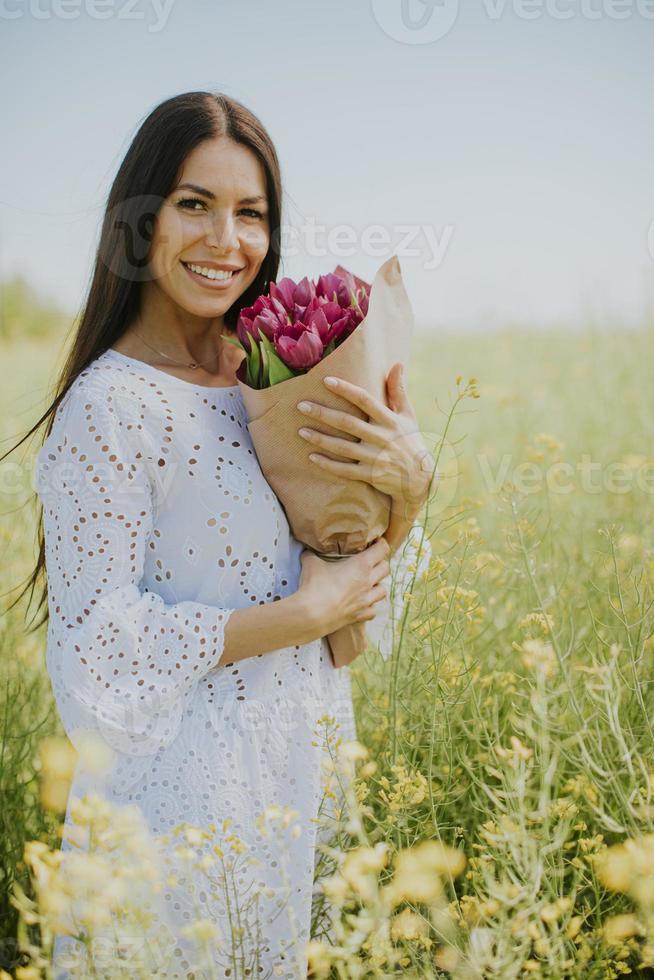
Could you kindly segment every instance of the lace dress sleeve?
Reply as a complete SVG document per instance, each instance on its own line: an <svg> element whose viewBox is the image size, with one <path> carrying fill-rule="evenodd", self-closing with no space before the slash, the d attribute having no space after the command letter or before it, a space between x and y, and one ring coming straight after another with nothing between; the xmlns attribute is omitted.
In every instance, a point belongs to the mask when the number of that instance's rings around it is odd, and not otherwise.
<svg viewBox="0 0 654 980"><path fill-rule="evenodd" d="M396 632L399 631L405 606L405 593L409 590L413 580L418 581L428 568L432 553L431 544L423 529L423 525L416 521L410 529L407 538L391 558L389 575L381 582L387 589L387 597L378 604L379 610L374 619L366 622L366 633L370 644L380 653L385 661L393 651Z"/></svg>
<svg viewBox="0 0 654 980"><path fill-rule="evenodd" d="M75 746L77 732L97 732L116 750L126 756L148 756L171 742L178 732L185 704L204 675L217 666L223 651L225 627L232 610L187 600L168 604L160 594L142 588L145 550L153 525L153 493L142 449L146 446L132 419L123 419L111 392L79 386L70 390L58 408L53 428L36 458L35 487L42 501L49 609L47 663L53 690L66 732Z"/></svg>

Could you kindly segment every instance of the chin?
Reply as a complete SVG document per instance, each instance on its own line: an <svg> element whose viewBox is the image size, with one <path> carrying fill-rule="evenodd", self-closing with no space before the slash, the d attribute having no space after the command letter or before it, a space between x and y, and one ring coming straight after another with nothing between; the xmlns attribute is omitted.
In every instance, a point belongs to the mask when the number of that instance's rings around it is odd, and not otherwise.
<svg viewBox="0 0 654 980"><path fill-rule="evenodd" d="M215 296L211 295L199 296L196 291L185 288L166 291L171 299L178 305L192 315L200 317L214 317L221 316L231 308L250 287L254 278L241 287Z"/></svg>
<svg viewBox="0 0 654 980"><path fill-rule="evenodd" d="M214 318L222 316L226 313L233 304L234 300L230 300L210 303L194 302L189 300L178 303L186 312L200 318Z"/></svg>
<svg viewBox="0 0 654 980"><path fill-rule="evenodd" d="M211 318L222 316L233 304L237 297L232 295L200 297L186 290L166 291L169 298L180 308L193 316Z"/></svg>

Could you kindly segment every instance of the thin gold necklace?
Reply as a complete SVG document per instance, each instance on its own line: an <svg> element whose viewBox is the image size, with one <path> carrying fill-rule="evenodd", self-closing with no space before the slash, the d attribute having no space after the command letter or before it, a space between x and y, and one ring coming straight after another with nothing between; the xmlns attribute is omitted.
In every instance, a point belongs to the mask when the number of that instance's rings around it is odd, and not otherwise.
<svg viewBox="0 0 654 980"><path fill-rule="evenodd" d="M177 361L166 354L156 349L150 344L138 333L133 328L132 331L142 342L156 353L172 362L178 366L184 366L193 369L197 368L213 361L219 356L217 353L207 361L201 362L197 362L193 361L189 362L183 362Z"/></svg>

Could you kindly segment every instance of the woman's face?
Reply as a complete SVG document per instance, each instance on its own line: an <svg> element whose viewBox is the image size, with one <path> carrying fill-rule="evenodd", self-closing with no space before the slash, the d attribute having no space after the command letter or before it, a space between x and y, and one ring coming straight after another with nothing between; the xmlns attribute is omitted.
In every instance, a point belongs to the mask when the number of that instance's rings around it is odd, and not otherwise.
<svg viewBox="0 0 654 980"><path fill-rule="evenodd" d="M197 316L210 318L222 316L254 280L268 251L270 232L265 172L261 163L250 149L225 137L206 141L195 148L186 159L176 186L165 200L157 215L150 250L150 269L155 285L184 310ZM220 270L230 271L228 279Z"/></svg>

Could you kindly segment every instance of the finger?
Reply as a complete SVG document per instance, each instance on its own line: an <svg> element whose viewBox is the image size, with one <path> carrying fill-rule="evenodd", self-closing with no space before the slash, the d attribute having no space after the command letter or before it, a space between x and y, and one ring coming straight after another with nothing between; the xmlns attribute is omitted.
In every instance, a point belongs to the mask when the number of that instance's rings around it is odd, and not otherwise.
<svg viewBox="0 0 654 980"><path fill-rule="evenodd" d="M298 410L313 421L318 420L339 431L343 431L367 442L384 445L388 435L387 431L381 430L376 426L365 420L359 418L353 414L328 407L315 402L300 402L298 406ZM308 407L300 410L300 404Z"/></svg>
<svg viewBox="0 0 654 980"><path fill-rule="evenodd" d="M372 557L374 562L376 563L381 560L386 559L390 556L391 549L387 540L384 536L380 536L374 543L368 546L368 552Z"/></svg>
<svg viewBox="0 0 654 980"><path fill-rule="evenodd" d="M381 601L387 598L387 592L384 587L379 585L375 585L374 589L371 589L368 595L368 600L369 604L373 604Z"/></svg>
<svg viewBox="0 0 654 980"><path fill-rule="evenodd" d="M357 617L361 620L365 620L369 621L376 618L380 610L375 608L374 607L386 599L385 591L384 594L379 594L371 591L368 595L367 599L368 603L368 606L364 613Z"/></svg>
<svg viewBox="0 0 654 980"><path fill-rule="evenodd" d="M329 384L325 377L324 381L328 389L337 393L348 400L361 409L372 419L386 426L394 414L387 406L373 396L364 388L339 377Z"/></svg>
<svg viewBox="0 0 654 980"><path fill-rule="evenodd" d="M371 609L369 609L364 612L358 615L356 621L362 622L374 620L376 618L377 612Z"/></svg>
<svg viewBox="0 0 654 980"><path fill-rule="evenodd" d="M396 413L400 413L406 410L410 406L407 395L404 378L404 368L401 362L397 362L390 370L386 380L387 390L389 394L389 403L391 407Z"/></svg>
<svg viewBox="0 0 654 980"><path fill-rule="evenodd" d="M372 566L372 572L374 584L376 584L386 578L390 573L390 562L386 559L385 559Z"/></svg>
<svg viewBox="0 0 654 980"><path fill-rule="evenodd" d="M331 459L321 454L315 454L311 453L308 458L315 465L328 472L345 479L356 480L370 483L372 476L372 468L369 464L352 462L343 462Z"/></svg>
<svg viewBox="0 0 654 980"><path fill-rule="evenodd" d="M372 562L370 566L370 571L376 582L390 574L391 567L389 559L385 552L376 555L372 554Z"/></svg>
<svg viewBox="0 0 654 980"><path fill-rule="evenodd" d="M352 460L358 460L372 463L377 457L379 450L359 441L354 441L340 437L330 436L322 432L312 429L299 429L298 433L300 437L314 446L320 447L336 455Z"/></svg>

